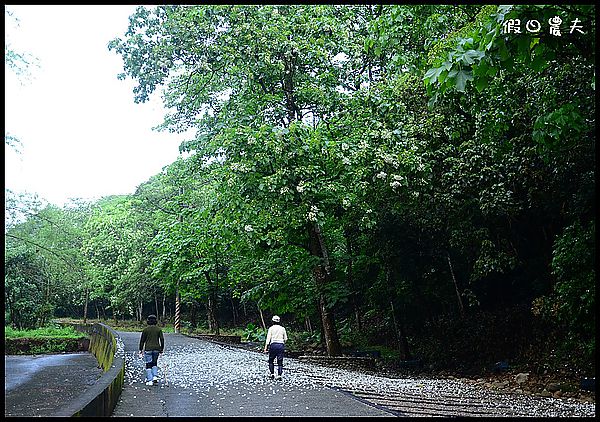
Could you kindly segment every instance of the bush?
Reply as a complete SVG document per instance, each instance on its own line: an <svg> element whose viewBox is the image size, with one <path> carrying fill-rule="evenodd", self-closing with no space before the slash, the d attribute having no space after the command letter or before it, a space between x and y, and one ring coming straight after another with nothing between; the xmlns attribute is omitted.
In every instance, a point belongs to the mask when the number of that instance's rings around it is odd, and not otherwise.
<svg viewBox="0 0 600 422"><path fill-rule="evenodd" d="M11 327L5 327L5 354L36 354L73 352L85 350L83 341L89 337L85 334L77 331L71 327L62 327L50 326L32 330L16 330Z"/></svg>
<svg viewBox="0 0 600 422"><path fill-rule="evenodd" d="M49 326L30 330L17 330L11 327L5 327L5 339L12 338L48 338L52 337L69 338L73 338L77 339L86 337L87 336L71 327Z"/></svg>
<svg viewBox="0 0 600 422"><path fill-rule="evenodd" d="M586 360L595 362L595 225L593 221L586 227L577 222L566 228L563 233L556 241L553 253L552 269L557 281L552 294L548 297L540 298L538 304L542 313L548 320L556 322L567 330L568 334L560 349L561 354L568 355L570 350L583 350Z"/></svg>
<svg viewBox="0 0 600 422"><path fill-rule="evenodd" d="M252 323L248 323L244 331L242 336L246 341L259 342L264 342L266 338L266 334L262 328Z"/></svg>

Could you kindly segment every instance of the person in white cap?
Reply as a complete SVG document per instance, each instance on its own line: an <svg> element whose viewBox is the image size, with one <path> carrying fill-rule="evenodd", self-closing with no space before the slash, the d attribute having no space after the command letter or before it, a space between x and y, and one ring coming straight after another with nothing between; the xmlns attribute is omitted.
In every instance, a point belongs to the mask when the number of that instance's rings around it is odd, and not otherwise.
<svg viewBox="0 0 600 422"><path fill-rule="evenodd" d="M268 361L271 380L275 378L274 371L274 359L277 358L278 372L276 379L281 380L282 378L283 364L283 359L285 347L285 342L288 340L286 331L284 327L280 325L280 317L276 315L272 316L273 325L268 330L264 350L265 354L268 349L269 357Z"/></svg>

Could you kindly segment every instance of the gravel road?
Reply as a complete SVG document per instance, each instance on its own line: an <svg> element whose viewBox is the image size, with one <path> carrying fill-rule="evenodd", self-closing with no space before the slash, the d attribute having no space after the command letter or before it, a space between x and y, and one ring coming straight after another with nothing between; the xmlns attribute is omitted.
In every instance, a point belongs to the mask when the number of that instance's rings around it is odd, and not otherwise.
<svg viewBox="0 0 600 422"><path fill-rule="evenodd" d="M144 364L136 354L140 333L118 332L122 339L126 361L125 388L113 415L118 416L424 416L595 417L595 403L583 403L573 399L557 399L502 393L474 386L458 380L392 378L353 371L330 368L286 358L283 381L272 381L267 378L267 363L265 354L187 337L179 334L165 334L166 350L159 360L159 375L163 377L159 386L144 386Z"/></svg>

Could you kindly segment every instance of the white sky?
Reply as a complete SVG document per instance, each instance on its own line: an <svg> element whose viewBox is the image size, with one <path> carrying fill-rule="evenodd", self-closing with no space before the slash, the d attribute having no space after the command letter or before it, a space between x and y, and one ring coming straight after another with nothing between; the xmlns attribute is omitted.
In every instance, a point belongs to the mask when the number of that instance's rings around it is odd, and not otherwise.
<svg viewBox="0 0 600 422"><path fill-rule="evenodd" d="M16 192L36 193L42 198L61 207L70 198L82 198L93 199L108 195L133 193L137 186L161 171L163 167L176 160L180 142L192 137L191 133L177 135L150 129L161 123L165 114L158 91L150 103L134 104L132 89L135 85L132 80L120 81L116 75L123 71L121 56L107 48L108 42L117 37L123 37L128 25L128 17L135 11L136 5L42 6L4 6L19 18L19 26L15 26L12 19L5 14L5 39L15 51L28 53L38 59L39 67L31 67L31 77L21 85L10 69L5 69L5 131L22 141L21 155L5 147L5 187Z"/></svg>

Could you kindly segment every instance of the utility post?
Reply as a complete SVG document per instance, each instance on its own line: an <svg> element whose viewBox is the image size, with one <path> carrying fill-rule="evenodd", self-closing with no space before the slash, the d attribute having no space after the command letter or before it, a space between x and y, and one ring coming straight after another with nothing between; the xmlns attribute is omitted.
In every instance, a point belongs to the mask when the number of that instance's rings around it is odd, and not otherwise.
<svg viewBox="0 0 600 422"><path fill-rule="evenodd" d="M174 329L175 333L180 333L180 325L181 327L180 318L180 302L179 283L179 279L177 283L176 293L175 314L175 322Z"/></svg>
<svg viewBox="0 0 600 422"><path fill-rule="evenodd" d="M180 298L179 283L179 279L177 281L176 292L175 315L174 333L180 334L181 323L180 310ZM181 224L183 221L183 212L180 208L179 221ZM182 186L179 189L179 196L183 195L184 190Z"/></svg>

